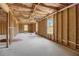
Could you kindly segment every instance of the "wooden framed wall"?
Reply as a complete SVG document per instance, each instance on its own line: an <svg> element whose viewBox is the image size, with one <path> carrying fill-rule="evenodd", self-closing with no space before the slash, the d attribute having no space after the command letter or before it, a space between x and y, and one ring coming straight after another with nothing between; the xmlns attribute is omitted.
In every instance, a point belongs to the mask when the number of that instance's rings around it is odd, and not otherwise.
<svg viewBox="0 0 79 59"><path fill-rule="evenodd" d="M79 48L79 33L78 32L79 32L79 25L78 24L79 24L79 17L78 16L79 16L79 5L76 5L66 9L65 9L63 11L57 12L56 14L54 14L54 19L55 19L54 23L55 22L55 24L54 25L55 27L54 27L54 31L55 31L54 34L56 36L54 38L56 42L56 38L58 40L59 43L62 43L64 45L68 46L69 47L74 49L78 49ZM57 21L57 23L56 23L56 18L57 18L58 21ZM58 15L58 17L55 16ZM57 24L58 26L56 26ZM56 17L56 18L55 17ZM57 31L57 32L56 32Z"/></svg>
<svg viewBox="0 0 79 59"><path fill-rule="evenodd" d="M19 33L23 33L24 31L24 24L19 23Z"/></svg>
<svg viewBox="0 0 79 59"><path fill-rule="evenodd" d="M0 35L5 35L6 33L6 25L7 21L6 23L7 19L7 13L2 9L0 9Z"/></svg>
<svg viewBox="0 0 79 59"><path fill-rule="evenodd" d="M31 23L33 24L28 24L28 32L36 32L36 23Z"/></svg>
<svg viewBox="0 0 79 59"><path fill-rule="evenodd" d="M72 6L74 7L69 8L69 45L70 47L75 49L76 47L76 6Z"/></svg>
<svg viewBox="0 0 79 59"><path fill-rule="evenodd" d="M6 33L6 21L0 21L0 35L5 35Z"/></svg>
<svg viewBox="0 0 79 59"><path fill-rule="evenodd" d="M58 42L61 43L62 43L62 24L63 26L62 21L62 12L59 12L58 15Z"/></svg>
<svg viewBox="0 0 79 59"><path fill-rule="evenodd" d="M52 15L54 16L53 20L54 18L54 25L53 29L54 33L54 41L58 42L56 41L58 41L58 15L56 14Z"/></svg>
<svg viewBox="0 0 79 59"><path fill-rule="evenodd" d="M4 40L6 46L7 48L9 44L7 43L9 43L8 38L8 31L7 33L8 29L8 25L7 27L8 23L7 24L8 20L8 13L6 13L1 7L0 10L0 35L5 36L7 37L4 39L5 38L0 39L2 42Z"/></svg>
<svg viewBox="0 0 79 59"><path fill-rule="evenodd" d="M76 43L77 47L75 48L79 49L79 3L76 7L77 11L76 9L77 13L76 11L77 15L76 26L77 26L76 29L77 29L76 34L77 32L76 36L77 34L76 38L77 36L76 40L77 39L76 41L77 45Z"/></svg>
<svg viewBox="0 0 79 59"><path fill-rule="evenodd" d="M18 29L20 28L17 26L17 21L16 23L17 20L11 12L8 13L8 18L7 22L8 26L7 24L8 29L7 33L8 32L9 39L9 43L10 45L14 37L19 31ZM18 23L18 25L19 25L19 24Z"/></svg>
<svg viewBox="0 0 79 59"><path fill-rule="evenodd" d="M32 23L32 25L31 23L32 29L31 28L32 32L36 32L36 23Z"/></svg>
<svg viewBox="0 0 79 59"><path fill-rule="evenodd" d="M47 20L45 19L41 20L43 21L38 22L38 34L45 37L49 37L47 35Z"/></svg>
<svg viewBox="0 0 79 59"><path fill-rule="evenodd" d="M67 46L68 44L68 9L64 10L62 14L64 15L62 15L63 21L63 44Z"/></svg>
<svg viewBox="0 0 79 59"><path fill-rule="evenodd" d="M32 28L31 24L28 24L28 32L32 32Z"/></svg>
<svg viewBox="0 0 79 59"><path fill-rule="evenodd" d="M53 29L54 33L54 41L55 41L69 47L73 49L79 49L79 4L77 5L75 5L63 10L64 11L60 11L55 14L53 14L54 18L53 16L54 22L54 28L53 26L54 30ZM38 33L43 36L46 36L46 29L44 21L45 23L45 19L39 22L38 23Z"/></svg>

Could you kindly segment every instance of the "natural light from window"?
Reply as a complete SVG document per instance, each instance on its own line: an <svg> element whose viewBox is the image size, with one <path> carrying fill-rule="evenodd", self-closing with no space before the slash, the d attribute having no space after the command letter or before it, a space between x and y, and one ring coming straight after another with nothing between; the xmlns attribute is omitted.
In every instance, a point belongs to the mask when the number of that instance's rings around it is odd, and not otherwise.
<svg viewBox="0 0 79 59"><path fill-rule="evenodd" d="M28 31L28 25L24 25L24 31Z"/></svg>
<svg viewBox="0 0 79 59"><path fill-rule="evenodd" d="M36 21L36 32L38 32L38 23Z"/></svg>
<svg viewBox="0 0 79 59"><path fill-rule="evenodd" d="M53 20L52 19L48 19L47 22L47 34L53 34Z"/></svg>

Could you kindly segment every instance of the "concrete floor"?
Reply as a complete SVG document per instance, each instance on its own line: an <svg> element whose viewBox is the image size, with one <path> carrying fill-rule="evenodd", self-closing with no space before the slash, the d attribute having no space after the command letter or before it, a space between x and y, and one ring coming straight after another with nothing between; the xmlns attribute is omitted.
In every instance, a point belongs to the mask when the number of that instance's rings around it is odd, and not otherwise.
<svg viewBox="0 0 79 59"><path fill-rule="evenodd" d="M46 38L41 37L35 34L29 33L19 33L21 34L17 34L17 36L13 39L15 39L13 43L11 44L9 48L7 48L0 46L0 56L72 56L79 55L79 53L73 50L66 47L60 45L51 41L46 39Z"/></svg>

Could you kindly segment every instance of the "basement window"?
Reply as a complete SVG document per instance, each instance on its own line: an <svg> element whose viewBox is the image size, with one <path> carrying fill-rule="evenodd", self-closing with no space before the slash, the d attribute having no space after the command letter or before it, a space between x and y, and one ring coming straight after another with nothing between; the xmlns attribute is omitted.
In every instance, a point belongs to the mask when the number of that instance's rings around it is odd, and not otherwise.
<svg viewBox="0 0 79 59"><path fill-rule="evenodd" d="M24 25L24 31L28 31L28 25Z"/></svg>
<svg viewBox="0 0 79 59"><path fill-rule="evenodd" d="M52 19L48 19L47 22L47 34L51 34L52 36L53 32L53 20Z"/></svg>

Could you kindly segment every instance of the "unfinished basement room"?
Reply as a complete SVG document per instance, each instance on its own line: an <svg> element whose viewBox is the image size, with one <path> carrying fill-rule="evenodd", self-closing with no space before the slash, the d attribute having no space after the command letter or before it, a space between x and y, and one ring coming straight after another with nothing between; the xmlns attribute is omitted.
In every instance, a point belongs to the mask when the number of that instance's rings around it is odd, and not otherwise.
<svg viewBox="0 0 79 59"><path fill-rule="evenodd" d="M0 56L79 56L79 4L77 3L0 3Z"/></svg>

